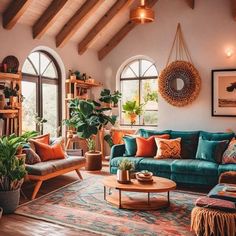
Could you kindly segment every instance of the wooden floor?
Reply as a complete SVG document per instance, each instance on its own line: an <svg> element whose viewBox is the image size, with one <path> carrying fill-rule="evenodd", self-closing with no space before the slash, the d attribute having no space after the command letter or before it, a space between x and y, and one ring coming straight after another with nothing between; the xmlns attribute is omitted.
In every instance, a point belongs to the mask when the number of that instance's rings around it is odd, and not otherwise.
<svg viewBox="0 0 236 236"><path fill-rule="evenodd" d="M54 224L39 220L37 220L14 214L9 215L4 215L0 221L0 236L42 236L40 235L47 236L74 236L79 235L83 236L94 235L93 233L83 231L75 229ZM43 184L37 196L38 197L42 196L48 193L66 185L75 181L78 180L78 176L75 171L55 178L47 181ZM33 183L25 183L22 188L25 195L30 198L33 190ZM81 172L82 176L86 178L86 176L99 174L106 175L108 174L107 168L105 166L105 171L101 172L97 172L89 173L83 170ZM21 204L29 201L29 199L25 199L22 195L20 201Z"/></svg>

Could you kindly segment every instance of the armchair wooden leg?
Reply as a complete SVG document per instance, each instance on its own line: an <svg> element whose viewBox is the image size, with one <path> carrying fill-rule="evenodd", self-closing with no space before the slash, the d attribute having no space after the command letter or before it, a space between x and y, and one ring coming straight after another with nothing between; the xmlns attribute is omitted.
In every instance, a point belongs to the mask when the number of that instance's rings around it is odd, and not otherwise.
<svg viewBox="0 0 236 236"><path fill-rule="evenodd" d="M75 170L80 179L83 180L83 178L79 170L77 169Z"/></svg>
<svg viewBox="0 0 236 236"><path fill-rule="evenodd" d="M36 196L41 186L43 181L39 180L36 184L31 198L32 200L35 199Z"/></svg>

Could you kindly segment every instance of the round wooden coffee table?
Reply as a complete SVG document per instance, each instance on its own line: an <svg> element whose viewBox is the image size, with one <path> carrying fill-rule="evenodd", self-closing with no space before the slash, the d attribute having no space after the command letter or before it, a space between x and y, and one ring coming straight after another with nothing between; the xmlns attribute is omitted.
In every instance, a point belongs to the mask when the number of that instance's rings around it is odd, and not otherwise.
<svg viewBox="0 0 236 236"><path fill-rule="evenodd" d="M170 206L170 197L169 192L177 187L174 181L164 178L158 177L153 177L153 183L141 183L134 178L130 184L122 184L118 183L115 176L104 177L103 183L104 185L104 199L108 202L117 206L120 208L132 209L143 210L151 210L164 208ZM147 197L137 198L138 194L134 196L128 196L126 195L122 196L122 192L130 192L147 193ZM167 197L159 196L150 196L151 193L162 193L167 192ZM119 191L110 192L110 189L115 189ZM107 195L107 188L109 188L109 191Z"/></svg>

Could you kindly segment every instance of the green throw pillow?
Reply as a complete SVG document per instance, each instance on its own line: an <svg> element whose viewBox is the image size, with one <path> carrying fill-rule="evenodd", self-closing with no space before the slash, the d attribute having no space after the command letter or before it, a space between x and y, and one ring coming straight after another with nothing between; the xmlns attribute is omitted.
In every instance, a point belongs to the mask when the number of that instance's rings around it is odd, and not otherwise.
<svg viewBox="0 0 236 236"><path fill-rule="evenodd" d="M207 140L221 141L228 140L230 141L234 136L235 134L232 132L218 132L214 133L210 132L202 131L200 133L200 137L202 137L202 139Z"/></svg>
<svg viewBox="0 0 236 236"><path fill-rule="evenodd" d="M128 156L135 156L137 151L137 147L136 138L131 136L124 136L123 139L125 143L125 154L123 155Z"/></svg>
<svg viewBox="0 0 236 236"><path fill-rule="evenodd" d="M222 158L223 154L227 147L229 142L228 140L218 141L213 141L205 140L200 137L199 140L197 152L196 157L196 159L213 162L220 164L222 162Z"/></svg>
<svg viewBox="0 0 236 236"><path fill-rule="evenodd" d="M148 138L152 136L158 135L169 134L170 134L171 130L164 130L162 131L154 130L140 129L139 128L138 133L141 137Z"/></svg>

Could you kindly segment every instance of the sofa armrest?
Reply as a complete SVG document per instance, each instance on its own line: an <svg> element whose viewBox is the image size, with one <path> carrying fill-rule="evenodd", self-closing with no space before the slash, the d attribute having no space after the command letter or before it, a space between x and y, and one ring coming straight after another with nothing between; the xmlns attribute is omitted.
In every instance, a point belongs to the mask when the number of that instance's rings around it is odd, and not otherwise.
<svg viewBox="0 0 236 236"><path fill-rule="evenodd" d="M120 145L115 145L111 148L111 152L110 159L114 159L112 158L123 156L125 153L125 144L118 144Z"/></svg>

